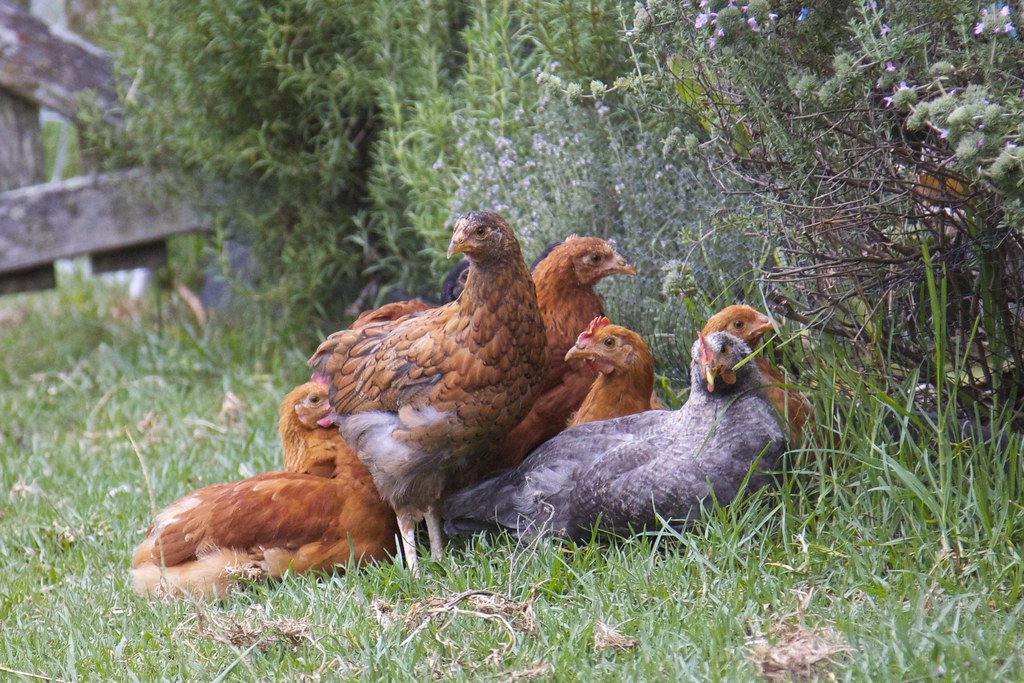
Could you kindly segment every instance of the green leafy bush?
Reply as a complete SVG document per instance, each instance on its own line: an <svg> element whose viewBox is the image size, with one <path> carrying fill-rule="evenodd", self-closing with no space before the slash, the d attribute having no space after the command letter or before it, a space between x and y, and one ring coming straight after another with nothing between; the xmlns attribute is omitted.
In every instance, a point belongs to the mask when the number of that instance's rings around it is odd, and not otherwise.
<svg viewBox="0 0 1024 683"><path fill-rule="evenodd" d="M949 378L973 386L973 398L1013 399L1024 378L1024 234L1024 155L1024 108L1019 71L1024 49L1015 29L1021 20L1019 6L938 1L768 3L697 0L680 4L650 1L633 30L651 64L665 64L666 70L648 70L658 80L673 80L679 100L668 107L705 123L697 143L718 177L740 178L770 219L757 226L778 248L774 270L767 279L776 303L788 314L864 344L869 359L886 344L904 370L926 363L933 375L948 376L952 357L970 358L963 372ZM929 275L941 283L949 327L943 330L924 292ZM901 371L880 361L881 372Z"/></svg>

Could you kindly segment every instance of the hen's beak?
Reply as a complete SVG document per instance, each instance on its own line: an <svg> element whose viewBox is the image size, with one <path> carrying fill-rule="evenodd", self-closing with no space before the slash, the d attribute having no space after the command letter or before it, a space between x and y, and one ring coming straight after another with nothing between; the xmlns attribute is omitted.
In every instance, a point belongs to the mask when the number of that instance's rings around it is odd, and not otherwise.
<svg viewBox="0 0 1024 683"><path fill-rule="evenodd" d="M464 216L460 216L456 222L447 252L447 258L451 258L455 254L465 252L468 245L467 238L470 232L468 228L468 222Z"/></svg>
<svg viewBox="0 0 1024 683"><path fill-rule="evenodd" d="M462 253L465 245L459 233L456 233L452 238L448 247L447 256L449 259L457 253Z"/></svg>
<svg viewBox="0 0 1024 683"><path fill-rule="evenodd" d="M754 339L761 336L766 333L774 331L775 329L774 325L768 317L759 313L759 317L754 321L753 334Z"/></svg>
<svg viewBox="0 0 1024 683"><path fill-rule="evenodd" d="M587 359L592 357L593 355L590 349L586 347L582 347L577 344L570 349L565 356L564 360L567 361L578 358Z"/></svg>
<svg viewBox="0 0 1024 683"><path fill-rule="evenodd" d="M704 368L705 379L707 383L707 389L709 393L714 393L715 379L717 375L718 366L716 365L705 365Z"/></svg>
<svg viewBox="0 0 1024 683"><path fill-rule="evenodd" d="M630 275L636 275L636 269L625 261L622 257L616 254L616 259L609 264L606 269L609 274L614 274L614 273Z"/></svg>

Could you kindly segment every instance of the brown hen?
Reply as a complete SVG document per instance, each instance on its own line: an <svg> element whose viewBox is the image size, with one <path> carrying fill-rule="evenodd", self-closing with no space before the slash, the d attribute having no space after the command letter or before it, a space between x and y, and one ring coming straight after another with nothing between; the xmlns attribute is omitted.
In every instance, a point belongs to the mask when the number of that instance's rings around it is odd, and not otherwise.
<svg viewBox="0 0 1024 683"><path fill-rule="evenodd" d="M395 552L396 525L393 511L381 499L365 466L345 447L336 431L322 429L318 423L330 415L325 385L313 382L298 386L284 399L280 427L286 462L297 462L296 455L321 450L334 453L334 478L287 472L270 472L237 482L208 486L186 495L156 515L144 541L134 551L130 573L135 591L141 595L170 595L227 596L232 576L252 574L279 577L287 571L300 572L382 559ZM341 448L322 448L330 432Z"/></svg>
<svg viewBox="0 0 1024 683"><path fill-rule="evenodd" d="M341 433L369 469L380 492L396 509L407 567L416 572L415 524L426 519L432 558L439 559L443 550L439 505L450 491L473 480L482 460L532 406L547 368L544 322L537 304L535 289L515 235L500 215L475 211L458 218L447 254L464 253L470 264L466 286L459 298L450 304L394 320L335 333L322 343L308 363L314 371L331 378L331 401Z"/></svg>
<svg viewBox="0 0 1024 683"><path fill-rule="evenodd" d="M566 354L574 344L577 336L595 318L603 315L603 299L593 288L601 279L614 274L635 274L636 270L620 256L608 242L599 238L572 236L556 246L537 265L533 273L540 309L545 322L549 367L536 402L525 418L510 432L496 452L497 456L488 464L490 470L514 467L532 450L564 429L569 419L578 408L598 374L567 359Z"/></svg>
<svg viewBox="0 0 1024 683"><path fill-rule="evenodd" d="M566 353L566 360L581 358L588 368L598 374L579 409L569 422L568 427L647 411L664 409L663 405L652 397L654 382L653 357L640 335L622 326L610 324L608 318L600 317L593 320L587 330L579 335L574 346Z"/></svg>
<svg viewBox="0 0 1024 683"><path fill-rule="evenodd" d="M812 417L813 409L801 392L778 385L786 384L786 378L762 356L757 355L755 361L763 386L761 394L770 401L788 427L789 444L797 447L802 441L804 427ZM756 351L764 334L772 330L773 326L769 317L747 305L730 305L710 318L701 332L705 335L720 331L726 331L741 339Z"/></svg>

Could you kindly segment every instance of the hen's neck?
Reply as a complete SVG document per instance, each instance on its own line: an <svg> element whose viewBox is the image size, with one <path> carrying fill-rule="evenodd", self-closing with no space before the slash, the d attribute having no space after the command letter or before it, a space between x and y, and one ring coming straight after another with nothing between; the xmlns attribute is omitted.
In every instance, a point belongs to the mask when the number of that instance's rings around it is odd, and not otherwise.
<svg viewBox="0 0 1024 683"><path fill-rule="evenodd" d="M496 327L517 323L512 304L537 309L537 294L528 269L518 249L513 253L508 253L503 258L480 262L472 262L463 293L455 304L465 313L474 317L473 332L488 340Z"/></svg>
<svg viewBox="0 0 1024 683"><path fill-rule="evenodd" d="M534 275L534 279L537 283L537 292L538 304L546 327L549 347L553 358L561 359L573 345L579 333L585 330L592 320L604 313L602 298L596 293L591 285L582 285L575 279L575 274L552 268L541 270L539 265L538 270Z"/></svg>
<svg viewBox="0 0 1024 683"><path fill-rule="evenodd" d="M637 361L628 368L617 370L607 375L602 374L598 376L580 409L580 413L585 415L599 408L601 402L614 401L617 414L629 414L649 410L654 383L653 367Z"/></svg>
<svg viewBox="0 0 1024 683"><path fill-rule="evenodd" d="M297 418L282 417L279 424L279 431L281 439L282 450L286 467L291 468L293 463L298 463L304 459L307 451L306 444L306 436L309 432L308 428L298 422Z"/></svg>

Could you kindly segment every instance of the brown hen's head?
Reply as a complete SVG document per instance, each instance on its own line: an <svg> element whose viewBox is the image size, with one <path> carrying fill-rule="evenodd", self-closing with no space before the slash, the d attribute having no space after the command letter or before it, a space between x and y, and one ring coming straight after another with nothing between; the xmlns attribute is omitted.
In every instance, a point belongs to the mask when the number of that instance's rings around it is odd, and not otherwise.
<svg viewBox="0 0 1024 683"><path fill-rule="evenodd" d="M483 264L513 256L522 258L518 242L512 230L500 215L490 212L475 211L460 215L457 219L447 253L448 258L462 252L471 263Z"/></svg>
<svg viewBox="0 0 1024 683"><path fill-rule="evenodd" d="M566 361L578 358L583 359L587 366L594 371L607 375L615 371L629 368L639 362L650 364L653 360L647 346L639 335L625 327L610 324L607 318L600 317L594 319L586 331L580 334L575 344L564 357Z"/></svg>
<svg viewBox="0 0 1024 683"><path fill-rule="evenodd" d="M538 264L534 272L534 281L539 282L552 278L556 271L562 271L563 278L568 275L568 284L586 287L592 286L605 277L617 273L621 274L636 275L636 269L627 263L614 249L611 244L601 238L572 236L552 249L551 253Z"/></svg>
<svg viewBox="0 0 1024 683"><path fill-rule="evenodd" d="M328 385L321 381L317 375L314 379L293 389L285 398L281 405L280 418L280 428L282 432L297 420L302 426L308 429L326 428L333 426L333 420L331 416L331 409L328 399Z"/></svg>
<svg viewBox="0 0 1024 683"><path fill-rule="evenodd" d="M752 348L759 343L762 336L773 329L773 324L767 316L751 307L744 305L731 305L711 317L707 322L702 331L703 335L710 335L716 332L727 332L739 338Z"/></svg>

